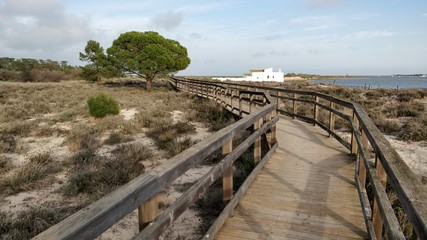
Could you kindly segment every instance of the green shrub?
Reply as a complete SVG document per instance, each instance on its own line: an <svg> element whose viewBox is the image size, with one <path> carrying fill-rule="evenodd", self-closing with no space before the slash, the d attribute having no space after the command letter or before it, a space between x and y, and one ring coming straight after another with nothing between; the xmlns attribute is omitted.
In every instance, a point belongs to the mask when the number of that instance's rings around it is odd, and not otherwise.
<svg viewBox="0 0 427 240"><path fill-rule="evenodd" d="M107 115L117 115L119 112L119 106L116 100L104 94L100 94L98 95L89 97L88 101L87 101L89 109L90 115L96 118L101 118L106 116Z"/></svg>

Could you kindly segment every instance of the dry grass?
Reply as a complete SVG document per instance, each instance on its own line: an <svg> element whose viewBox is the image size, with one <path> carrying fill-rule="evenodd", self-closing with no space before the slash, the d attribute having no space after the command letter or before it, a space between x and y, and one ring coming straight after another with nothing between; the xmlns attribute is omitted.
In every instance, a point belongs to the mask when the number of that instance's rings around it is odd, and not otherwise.
<svg viewBox="0 0 427 240"><path fill-rule="evenodd" d="M58 167L56 167L50 154L51 153L42 153L30 157L28 161L24 164L11 170L1 179L0 184L0 189L12 193L16 193L29 190L34 189L38 182L40 180L46 177L50 173L58 171Z"/></svg>
<svg viewBox="0 0 427 240"><path fill-rule="evenodd" d="M80 207L50 207L33 207L28 210L19 212L16 217L12 214L4 212L0 212L0 233L1 239L29 239L33 237L47 229L51 226L57 223L65 218Z"/></svg>
<svg viewBox="0 0 427 240"><path fill-rule="evenodd" d="M72 159L73 171L66 186L62 188L64 195L74 195L82 193L88 194L95 200L109 192L118 186L123 185L144 172L144 165L142 165L142 161L150 161L153 156L152 150L141 144L135 143L136 144L122 145L114 151L115 157L110 158L104 157L102 158L98 156L90 149L83 150L74 155Z"/></svg>

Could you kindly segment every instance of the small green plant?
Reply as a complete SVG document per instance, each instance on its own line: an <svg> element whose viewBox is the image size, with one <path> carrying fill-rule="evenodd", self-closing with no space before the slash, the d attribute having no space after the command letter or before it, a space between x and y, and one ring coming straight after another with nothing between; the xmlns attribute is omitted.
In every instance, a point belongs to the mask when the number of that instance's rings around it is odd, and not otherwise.
<svg viewBox="0 0 427 240"><path fill-rule="evenodd" d="M101 94L94 96L89 97L88 101L87 101L89 109L90 115L96 118L102 118L109 114L112 115L117 115L119 112L119 106L117 101L113 99L113 98L101 93Z"/></svg>

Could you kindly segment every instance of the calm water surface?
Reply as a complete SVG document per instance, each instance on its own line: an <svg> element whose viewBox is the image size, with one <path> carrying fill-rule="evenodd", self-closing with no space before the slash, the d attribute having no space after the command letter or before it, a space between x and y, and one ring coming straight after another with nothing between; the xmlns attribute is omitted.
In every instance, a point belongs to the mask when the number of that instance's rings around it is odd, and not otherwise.
<svg viewBox="0 0 427 240"><path fill-rule="evenodd" d="M321 84L319 83L327 84L333 84L341 86L357 87L376 88L389 88L393 89L400 88L398 89L409 88L422 88L427 89L427 77L420 77L402 76L398 77L388 76L374 76L370 77L363 78L339 79L331 79L311 80L308 82L315 84Z"/></svg>

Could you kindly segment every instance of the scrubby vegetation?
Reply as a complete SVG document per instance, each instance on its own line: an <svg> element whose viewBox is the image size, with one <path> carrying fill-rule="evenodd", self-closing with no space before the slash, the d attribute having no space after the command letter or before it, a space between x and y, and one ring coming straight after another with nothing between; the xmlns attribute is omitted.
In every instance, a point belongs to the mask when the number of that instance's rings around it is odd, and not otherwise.
<svg viewBox="0 0 427 240"><path fill-rule="evenodd" d="M68 65L68 61L63 61L59 62L48 59L46 60L39 60L28 58L17 59L6 57L0 57L0 81L13 81L36 82L57 82L61 80L68 80L75 79L79 75L80 71L79 67L75 67Z"/></svg>
<svg viewBox="0 0 427 240"><path fill-rule="evenodd" d="M122 79L116 82L112 81L104 83L92 84L81 81L68 81L59 83L34 83L0 82L0 200L20 192L30 193L38 197L29 197L17 204L16 210L0 212L3 216L0 230L3 236L14 239L27 239L67 216L77 210L74 206L83 207L131 180L142 173L193 145L200 139L194 138L197 127L205 131L209 129L218 129L232 123L234 119L214 103L183 93L171 91L167 81L157 81L153 91L146 93L144 82L133 78L130 84ZM26 231L21 231L17 224L22 222L18 211L21 207L26 212L27 201L32 200L31 204L36 209L43 208L46 194L57 197L56 207L49 209L55 212L61 212L61 217L47 221L43 228L32 230L33 226L25 226ZM87 98L102 93L115 99L123 111L116 115L107 115L102 118L92 119L88 108ZM127 110L133 110L134 114L124 119ZM27 209L41 215L39 219L43 219L44 213Z"/></svg>
<svg viewBox="0 0 427 240"><path fill-rule="evenodd" d="M119 105L116 100L111 97L110 97L105 94L102 93L95 96L93 96L89 97L88 102L87 100L90 115L96 118L102 118L108 115L117 115L119 112Z"/></svg>

